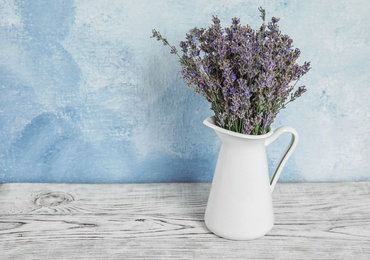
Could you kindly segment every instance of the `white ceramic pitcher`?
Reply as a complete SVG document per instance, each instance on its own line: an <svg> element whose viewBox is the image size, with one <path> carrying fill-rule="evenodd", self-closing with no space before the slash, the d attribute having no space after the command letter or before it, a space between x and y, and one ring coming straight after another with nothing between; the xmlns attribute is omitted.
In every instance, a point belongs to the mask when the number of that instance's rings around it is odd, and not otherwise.
<svg viewBox="0 0 370 260"><path fill-rule="evenodd" d="M209 196L205 216L205 222L210 231L217 235L228 239L239 240L248 240L257 238L265 235L272 229L274 222L272 199L271 195L281 172L285 164L292 153L298 141L298 134L293 128L285 126L280 127L263 135L249 135L233 132L214 125L214 117L208 117L203 123L210 128L214 129L221 141L221 146ZM268 167L265 147L271 143L278 137L285 132L291 133L292 137L289 145L278 163L270 181L268 171Z"/></svg>

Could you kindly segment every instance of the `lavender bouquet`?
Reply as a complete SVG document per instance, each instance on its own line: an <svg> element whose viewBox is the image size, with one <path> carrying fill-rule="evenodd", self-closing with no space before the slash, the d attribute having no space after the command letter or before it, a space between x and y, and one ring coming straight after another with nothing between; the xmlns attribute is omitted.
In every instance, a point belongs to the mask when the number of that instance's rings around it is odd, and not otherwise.
<svg viewBox="0 0 370 260"><path fill-rule="evenodd" d="M214 112L216 125L232 131L245 134L260 135L269 132L270 127L280 110L285 108L287 104L299 97L306 91L306 86L295 87L300 78L310 70L310 62L304 62L303 66L296 63L301 51L292 45L293 41L289 36L281 33L277 24L280 19L272 17L271 22L265 23L265 9L259 8L263 22L259 30L254 30L248 25L241 25L239 18L233 18L231 26L223 29L217 17L213 16L213 24L208 28L195 28L186 33L186 41L181 41L179 45L182 52L180 56L176 47L172 45L154 28L152 37L171 47L171 54L176 54L182 67L181 74L187 85L197 93L203 95L211 104L211 108Z"/></svg>

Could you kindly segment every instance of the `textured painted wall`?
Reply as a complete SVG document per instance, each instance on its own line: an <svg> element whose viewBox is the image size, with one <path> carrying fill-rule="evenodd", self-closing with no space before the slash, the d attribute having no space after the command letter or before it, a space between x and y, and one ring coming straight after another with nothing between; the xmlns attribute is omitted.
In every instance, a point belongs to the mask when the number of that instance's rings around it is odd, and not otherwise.
<svg viewBox="0 0 370 260"><path fill-rule="evenodd" d="M58 0L52 1L42 0L22 1L0 0L0 182L20 181L87 182L211 181L219 145L215 134L200 122L212 113L206 101L189 90L179 78L179 66L175 57L170 55L167 48L150 38L152 28L158 29L174 43L178 43L190 28L210 25L212 15L218 15L224 25L229 25L232 17L240 17L243 23L250 23L255 29L260 24L258 4L266 8L268 17L274 15L281 18L280 24L282 32L290 35L302 52L301 61L311 60L313 68L301 81L310 88L308 92L279 115L274 125L292 125L300 134L300 144L281 176L281 181L370 180L369 100L370 88L370 19L368 14L370 5L367 0L350 1L342 0L320 1L261 1L257 4L253 0L175 1L166 0L110 1L104 0L84 1ZM287 141L286 137L267 149L272 168Z"/></svg>

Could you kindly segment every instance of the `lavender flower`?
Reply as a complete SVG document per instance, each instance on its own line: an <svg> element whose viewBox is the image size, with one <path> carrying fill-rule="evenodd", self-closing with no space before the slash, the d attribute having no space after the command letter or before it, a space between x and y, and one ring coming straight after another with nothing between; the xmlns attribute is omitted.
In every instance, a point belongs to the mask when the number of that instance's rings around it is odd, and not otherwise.
<svg viewBox="0 0 370 260"><path fill-rule="evenodd" d="M169 41L153 28L152 37L171 48L170 52L177 55L182 68L181 74L187 85L197 93L203 95L211 104L211 108L214 112L217 125L226 129L240 133L257 135L267 133L280 110L306 92L306 86L300 86L295 90L296 85L302 76L310 70L310 62L306 62L302 65L296 63L301 51L293 46L293 40L287 35L281 33L278 24L279 18L272 17L271 22L265 25L266 12L261 6L259 9L263 22L259 30L254 30L248 25L240 25L240 18L233 18L231 26L222 29L220 19L213 15L213 23L207 28L195 28L186 33L186 40L179 43L182 54L180 55L175 46L170 46Z"/></svg>

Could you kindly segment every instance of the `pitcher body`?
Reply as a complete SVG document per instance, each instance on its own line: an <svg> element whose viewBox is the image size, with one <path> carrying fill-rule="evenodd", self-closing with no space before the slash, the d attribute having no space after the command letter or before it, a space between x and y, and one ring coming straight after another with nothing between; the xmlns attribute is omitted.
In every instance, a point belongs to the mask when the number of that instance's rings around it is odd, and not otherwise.
<svg viewBox="0 0 370 260"><path fill-rule="evenodd" d="M205 214L205 222L210 231L221 237L236 240L248 240L257 238L265 235L271 230L274 224L274 218L272 198L272 191L282 168L297 142L297 136L295 130L291 143L277 167L270 181L268 170L268 166L265 147L275 139L282 133L287 131L291 132L291 128L286 127L282 128L277 132L273 130L264 135L247 135L233 132L219 127L214 124L213 118L207 118L204 123L215 130L221 141L221 145L209 196Z"/></svg>

